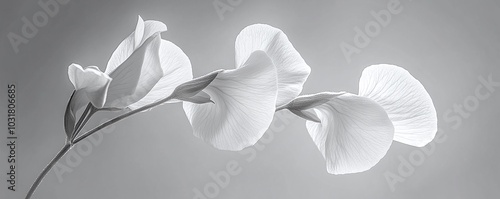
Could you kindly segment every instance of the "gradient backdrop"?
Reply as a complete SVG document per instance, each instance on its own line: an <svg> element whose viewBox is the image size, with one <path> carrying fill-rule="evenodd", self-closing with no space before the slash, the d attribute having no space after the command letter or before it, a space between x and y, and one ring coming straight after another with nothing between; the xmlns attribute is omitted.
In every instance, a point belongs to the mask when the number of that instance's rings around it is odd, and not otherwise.
<svg viewBox="0 0 500 199"><path fill-rule="evenodd" d="M388 63L403 66L422 82L432 97L437 110L441 132L446 138L444 142L434 143L435 149L430 155L425 155L422 164L414 166L415 171L392 189L385 177L388 172L396 174L402 158L407 160L420 149L395 142L385 157L373 169L362 173L336 176L326 173L325 161L307 133L303 119L292 116L286 128L274 134L274 139L250 162L245 160L250 156L235 152L218 151L194 136L180 104L163 105L148 112L136 115L114 126L81 162L64 175L60 182L54 171L50 172L35 193L34 198L46 199L129 198L195 198L194 188L202 191L206 185L214 182L208 173L224 171L228 162L237 161L242 173L231 177L229 185L219 189L216 198L281 198L285 199L382 198L495 198L500 195L499 127L500 111L500 88L490 94L489 98L480 101L460 123L445 119L445 114L475 95L475 90L480 84L479 77L487 77L491 74L494 81L500 81L500 4L498 0L469 1L465 0L401 0L402 12L393 16L388 26L383 28L359 54L354 54L349 64L339 47L342 42L353 44L355 29L375 20L369 12L387 9L388 0L297 1L244 0L234 7L225 0L219 1L233 7L220 18L211 0L160 1L156 0L134 1L129 0L87 1L72 0L60 8L27 44L20 45L19 52L15 53L7 37L9 32L21 35L22 17L30 18L43 9L37 4L48 0L3 1L0 7L0 133L0 199L23 198L37 175L64 143L63 113L73 88L67 77L67 66L74 62L84 66L95 65L103 70L113 50L135 27L138 14L145 19L155 19L167 24L169 31L162 34L163 38L173 42L183 49L192 62L194 76L199 76L220 68L234 68L234 41L240 30L253 23L266 23L282 29L313 70L304 87L303 94L325 91L346 91L357 93L358 80L363 69L371 64ZM7 85L11 83L17 83L17 130L19 138L17 142L17 192L7 191L7 109ZM111 118L114 114L98 114L87 126L94 126L103 119ZM64 157L60 163L69 165Z"/></svg>

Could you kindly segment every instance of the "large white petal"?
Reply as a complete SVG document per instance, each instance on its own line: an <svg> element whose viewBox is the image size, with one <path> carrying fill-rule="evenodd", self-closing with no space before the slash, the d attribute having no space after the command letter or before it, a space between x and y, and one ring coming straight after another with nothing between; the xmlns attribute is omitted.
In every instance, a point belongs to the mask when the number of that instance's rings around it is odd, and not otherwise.
<svg viewBox="0 0 500 199"><path fill-rule="evenodd" d="M382 65L374 65L366 68L362 74L359 85L359 95L371 98L380 104L387 112L395 128L395 133L394 140L410 145L421 147L432 141L437 131L437 120L436 111L431 98L422 84L417 80L406 70L397 66L384 64Z"/></svg>
<svg viewBox="0 0 500 199"><path fill-rule="evenodd" d="M202 139L216 148L224 150L241 150L256 143L268 128L274 116L277 93L277 84L276 71L269 57L263 51L255 51L244 65L246 66L237 69L222 71L217 76L203 91L209 94L214 103L196 104L185 102L183 106L186 114L193 128L194 135Z"/></svg>
<svg viewBox="0 0 500 199"><path fill-rule="evenodd" d="M145 41L144 45L141 45L128 59L109 75L112 79L108 92L108 98L106 101L105 107L118 108L124 108L142 99L155 85L163 75L163 71L160 64L159 51L161 40L158 32L156 35L149 38Z"/></svg>
<svg viewBox="0 0 500 199"><path fill-rule="evenodd" d="M83 69L80 65L76 64L71 64L68 68L68 75L70 80L74 87L77 92L73 99L76 102L78 102L73 108L75 112L84 105L90 101L95 107L100 108L104 105L105 101L106 101L108 88L112 79L106 74L102 72L98 68L94 66L90 66Z"/></svg>
<svg viewBox="0 0 500 199"><path fill-rule="evenodd" d="M266 52L273 62L277 69L278 77L278 92L277 107L286 104L299 95L302 90L303 85L310 73L310 68L294 47L287 37L281 30L268 25L260 24L254 24L243 29L236 39L235 47L236 53L236 67L241 67L247 60L253 51L260 50Z"/></svg>
<svg viewBox="0 0 500 199"><path fill-rule="evenodd" d="M177 86L193 78L192 74L192 70L190 61L186 54L177 46L170 41L162 40L159 52L160 56L160 61L164 76L157 83L146 96L137 102L129 106L130 109L136 109L164 98L169 96Z"/></svg>
<svg viewBox="0 0 500 199"><path fill-rule="evenodd" d="M313 109L322 123L307 121L306 126L312 138L326 160L327 168L328 173L339 174L355 173L365 171L377 164L385 155L391 145L394 133L394 128L389 118L383 108L371 99L350 94L343 94Z"/></svg>
<svg viewBox="0 0 500 199"><path fill-rule="evenodd" d="M108 62L105 72L106 74L110 74L112 72L120 65L129 57L130 57L132 53L150 37L157 33L167 31L166 25L158 21L150 20L143 22L139 15L138 23L135 30L120 43L111 56ZM141 34L139 35L136 38L136 34Z"/></svg>

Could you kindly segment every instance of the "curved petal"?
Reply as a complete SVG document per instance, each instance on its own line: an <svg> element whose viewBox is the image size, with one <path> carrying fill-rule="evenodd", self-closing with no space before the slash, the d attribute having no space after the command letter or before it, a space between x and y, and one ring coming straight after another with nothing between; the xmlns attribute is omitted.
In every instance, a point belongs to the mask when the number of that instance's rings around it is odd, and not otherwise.
<svg viewBox="0 0 500 199"><path fill-rule="evenodd" d="M100 108L103 106L106 100L109 84L110 86L111 79L108 75L102 72L98 68L94 66L90 66L83 69L80 65L76 64L71 64L68 68L68 74L69 78L75 89L78 94L76 94L74 99L78 102L78 106L74 107L75 111L90 101L95 107ZM89 100L81 99L86 96ZM81 95L84 93L86 95Z"/></svg>
<svg viewBox="0 0 500 199"><path fill-rule="evenodd" d="M159 21L149 20L144 22L140 16L139 17L138 22L136 26L136 30L134 31L120 43L111 56L108 62L105 72L106 74L110 74L112 72L120 65L127 60L135 50L145 42L148 38L152 36L156 33L167 31L166 25Z"/></svg>
<svg viewBox="0 0 500 199"><path fill-rule="evenodd" d="M134 50L138 48L142 42L144 35L144 23L143 19L139 16L138 15L138 20L135 31L134 32Z"/></svg>
<svg viewBox="0 0 500 199"><path fill-rule="evenodd" d="M277 105L278 107L286 104L299 95L306 80L310 73L310 68L288 39L288 38L281 30L268 25L260 24L254 24L243 29L236 39L235 47L236 51L236 66L241 67L247 60L254 51L259 50L265 51L271 59L277 69L278 77L278 94Z"/></svg>
<svg viewBox="0 0 500 199"><path fill-rule="evenodd" d="M214 80L203 91L209 94L214 103L196 104L188 102L183 103L184 110L193 128L194 135L202 139L216 148L224 150L241 150L256 143L266 131L272 121L274 114L277 95L277 88L276 69L272 66L272 62L266 54L261 51L257 51L249 58L244 67L232 70L221 71Z"/></svg>
<svg viewBox="0 0 500 199"><path fill-rule="evenodd" d="M130 105L129 108L133 110L154 102L169 96L174 90L177 86L192 79L192 70L190 61L186 54L177 46L170 41L162 40L159 51L161 67L164 75L156 84L147 95L135 103ZM178 102L177 100L175 101L168 101L171 102Z"/></svg>
<svg viewBox="0 0 500 199"><path fill-rule="evenodd" d="M159 51L161 40L159 34L157 34L147 39L145 43L134 52L128 59L109 75L113 80L109 86L108 97L104 106L112 108L124 108L142 99L155 85L163 75L163 72L160 64Z"/></svg>
<svg viewBox="0 0 500 199"><path fill-rule="evenodd" d="M326 160L328 173L339 174L355 173L365 171L377 164L385 155L391 145L394 133L394 128L384 109L374 101L368 98L346 93L335 98L313 109L322 123L307 121L306 126L312 138Z"/></svg>
<svg viewBox="0 0 500 199"><path fill-rule="evenodd" d="M436 111L431 98L421 83L417 80L406 70L397 66L384 64L382 65L374 65L366 68L363 72L360 80L359 89L359 95L367 97L379 103L387 112L395 128L395 133L394 140L410 145L421 147L432 141L437 131L437 118Z"/></svg>

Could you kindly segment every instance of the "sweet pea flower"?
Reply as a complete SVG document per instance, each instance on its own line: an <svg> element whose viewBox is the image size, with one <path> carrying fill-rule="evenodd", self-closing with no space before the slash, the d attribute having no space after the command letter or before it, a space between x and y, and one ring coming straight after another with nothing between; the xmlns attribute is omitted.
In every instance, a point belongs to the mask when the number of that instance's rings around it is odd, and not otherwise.
<svg viewBox="0 0 500 199"><path fill-rule="evenodd" d="M171 42L161 39L160 33L167 30L166 25L161 22L151 20L145 21L139 16L135 30L119 44L117 48L112 54L103 73L97 66L83 67L77 64L71 64L68 68L68 76L75 89L75 90L68 104L65 116L65 128L69 141L77 135L74 128L76 112L86 105L90 103L95 110L120 110L125 109L134 110L169 96L178 85L192 79L192 71L189 59L180 48Z"/></svg>
<svg viewBox="0 0 500 199"><path fill-rule="evenodd" d="M167 102L177 102L171 97L179 86L192 79L191 62L181 49L171 42L161 39L160 34L168 29L162 22L150 20L145 21L139 16L135 30L121 42L108 61L105 71L103 72L96 66L83 67L77 64L71 64L68 68L68 76L75 89L67 105L64 120L64 125L66 136L66 143L52 160L39 175L28 192L26 198L30 198L43 179L60 158L76 144L103 128L137 113L147 110ZM79 133L94 113L100 110L122 110L129 109L125 113L103 123L77 137ZM87 106L76 123L76 114L85 104Z"/></svg>
<svg viewBox="0 0 500 199"><path fill-rule="evenodd" d="M301 92L304 84L308 77L311 71L311 69L291 43L285 33L280 29L264 24L256 24L245 27L236 38L235 47L236 68L243 66L243 63L247 61L249 56L254 52L258 50L264 51L271 59L277 70L278 82L278 98L276 104L277 107L288 103L298 96Z"/></svg>
<svg viewBox="0 0 500 199"><path fill-rule="evenodd" d="M385 155L394 140L409 145L421 147L432 141L437 131L437 120L436 111L431 98L421 83L412 76L409 72L402 68L394 65L381 64L367 67L362 74L359 85L359 95L342 92L338 93L321 93L312 95L300 96L290 103L283 107L308 120L306 126L310 135L325 159L328 173L339 174L355 173L365 171L377 164Z"/></svg>
<svg viewBox="0 0 500 199"><path fill-rule="evenodd" d="M288 103L300 94L302 87L310 72L310 68L303 59L282 31L269 25L258 24L245 27L237 37L235 42L236 58L236 69L216 71L211 83L201 91L208 95L213 103L201 103L183 102L183 108L193 128L194 135L202 139L216 148L224 150L241 150L256 143L266 131L271 123L277 106L281 106Z"/></svg>
<svg viewBox="0 0 500 199"><path fill-rule="evenodd" d="M132 110L166 97L170 95L176 87L182 83L192 79L191 65L188 58L179 47L168 41L161 39L160 33L166 31L167 27L162 22L150 20L144 22L140 15L135 30L122 41L112 55L104 72L100 71L98 67L92 66L84 68L77 64L71 64L68 69L69 78L75 88L75 93L72 100L73 104L72 108L74 112L89 102L95 107L99 109L103 108L118 109L128 108Z"/></svg>

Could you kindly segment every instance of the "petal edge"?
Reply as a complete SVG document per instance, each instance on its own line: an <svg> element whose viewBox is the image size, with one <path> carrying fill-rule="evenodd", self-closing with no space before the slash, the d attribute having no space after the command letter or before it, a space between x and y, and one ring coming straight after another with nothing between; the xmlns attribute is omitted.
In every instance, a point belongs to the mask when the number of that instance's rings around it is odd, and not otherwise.
<svg viewBox="0 0 500 199"><path fill-rule="evenodd" d="M359 94L374 100L380 104L387 112L395 128L395 133L394 140L406 144L419 147L424 146L433 140L437 132L437 115L434 105L430 96L422 84L416 79L406 70L398 66L385 64L368 66L361 75L359 86Z"/></svg>
<svg viewBox="0 0 500 199"><path fill-rule="evenodd" d="M394 129L391 122L383 108L371 99L351 94L345 94L332 99L328 102L313 109L321 120L321 124L307 120L306 125L309 133L326 160L327 167L327 171L332 174L342 174L362 172L368 170L379 162L385 155L391 145L394 133Z"/></svg>
<svg viewBox="0 0 500 199"><path fill-rule="evenodd" d="M202 139L217 149L236 151L252 145L256 143L266 131L272 121L274 114L277 95L277 86L276 69L272 66L272 62L263 51L256 51L246 63L247 67L224 71L220 72L210 85L206 87L203 91L209 94L214 103L196 104L188 102L183 103L184 110L193 128L194 135Z"/></svg>

